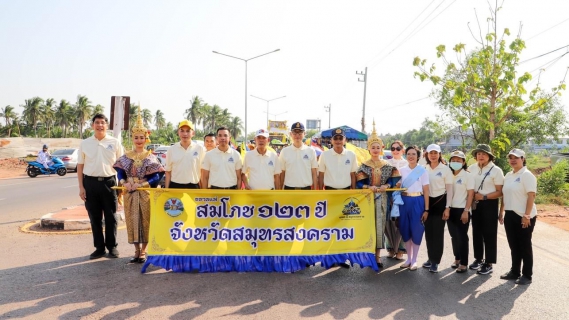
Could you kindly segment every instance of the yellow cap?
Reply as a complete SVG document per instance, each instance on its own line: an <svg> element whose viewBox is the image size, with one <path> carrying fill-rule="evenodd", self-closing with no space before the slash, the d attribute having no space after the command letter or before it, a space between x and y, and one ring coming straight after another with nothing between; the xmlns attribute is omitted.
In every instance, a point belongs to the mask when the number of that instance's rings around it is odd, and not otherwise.
<svg viewBox="0 0 569 320"><path fill-rule="evenodd" d="M191 129L194 130L192 122L191 122L188 120L183 120L179 123L178 128L182 128L183 126L187 126Z"/></svg>

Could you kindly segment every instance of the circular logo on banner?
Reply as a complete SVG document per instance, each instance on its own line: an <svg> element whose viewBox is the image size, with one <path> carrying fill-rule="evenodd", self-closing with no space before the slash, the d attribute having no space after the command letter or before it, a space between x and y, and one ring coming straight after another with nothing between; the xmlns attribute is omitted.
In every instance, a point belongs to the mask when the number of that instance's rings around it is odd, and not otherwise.
<svg viewBox="0 0 569 320"><path fill-rule="evenodd" d="M164 209L167 214L172 217L176 217L180 215L183 211L184 209L183 204L181 200L177 198L171 198L166 201L164 205Z"/></svg>
<svg viewBox="0 0 569 320"><path fill-rule="evenodd" d="M350 197L345 200L343 205L344 205L342 212L345 215L358 215L362 212L357 202L360 202L355 198Z"/></svg>

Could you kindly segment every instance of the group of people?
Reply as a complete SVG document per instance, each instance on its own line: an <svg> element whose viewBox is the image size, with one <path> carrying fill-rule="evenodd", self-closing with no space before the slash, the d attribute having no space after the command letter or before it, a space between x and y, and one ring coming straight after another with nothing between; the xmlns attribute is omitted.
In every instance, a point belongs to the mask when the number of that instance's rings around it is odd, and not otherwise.
<svg viewBox="0 0 569 320"><path fill-rule="evenodd" d="M279 155L268 148L270 134L264 129L257 130L255 136L255 149L247 153L242 161L240 153L230 147L230 130L225 127L218 128L216 134L204 136L204 147L191 141L195 133L193 124L185 119L178 124L179 141L168 149L164 168L155 156L143 147L149 142L148 133L139 115L136 125L131 129L133 150L124 153L120 141L106 134L109 120L102 114L96 114L92 120L94 135L81 143L78 164L79 195L84 200L91 221L95 250L90 256L92 260L104 256L108 250L109 257L118 257L116 236L117 218L117 196L112 186L122 186L129 244L134 244L135 253L129 262L138 263L146 261L150 216L149 193L145 188L156 187L164 174L166 188L197 189L298 190L324 190L369 189L375 197L376 261L379 267L383 267L379 250L387 248L389 257L401 260L406 253L407 259L400 267L417 270L417 259L423 237L426 241L428 260L422 266L433 272L438 272L444 249L444 229L447 224L452 241L454 261L451 267L461 274L472 268L482 275L490 274L496 261L498 223L504 223L513 262L510 271L500 278L514 280L521 285L531 283L533 259L531 237L536 220L535 196L537 185L536 178L525 166L525 152L514 148L507 156L513 170L504 177L502 170L493 163L494 157L489 146L480 144L471 153L477 162L467 167L465 154L459 150L451 153L448 166L443 160L440 147L434 144L427 147L427 166L420 166L421 150L415 146L405 147L401 141L394 141L390 146L393 157L387 160L382 159L384 145L374 128L366 143L371 158L358 166L355 154L345 148L346 136L342 128L333 129L332 148L325 151L317 158L314 149L304 144L305 128L301 122L294 122L290 129L292 144L282 149ZM472 220L474 262L468 265L469 249L468 229ZM105 217L105 235L102 228L102 217ZM341 267L350 267L346 261Z"/></svg>

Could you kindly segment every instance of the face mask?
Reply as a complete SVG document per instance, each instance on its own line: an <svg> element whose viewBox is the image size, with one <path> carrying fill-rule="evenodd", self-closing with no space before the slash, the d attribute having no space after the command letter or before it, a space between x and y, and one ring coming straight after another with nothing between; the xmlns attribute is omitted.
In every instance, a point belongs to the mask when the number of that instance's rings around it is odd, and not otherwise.
<svg viewBox="0 0 569 320"><path fill-rule="evenodd" d="M463 167L463 163L457 162L450 162L450 167L454 170L458 170L462 168Z"/></svg>

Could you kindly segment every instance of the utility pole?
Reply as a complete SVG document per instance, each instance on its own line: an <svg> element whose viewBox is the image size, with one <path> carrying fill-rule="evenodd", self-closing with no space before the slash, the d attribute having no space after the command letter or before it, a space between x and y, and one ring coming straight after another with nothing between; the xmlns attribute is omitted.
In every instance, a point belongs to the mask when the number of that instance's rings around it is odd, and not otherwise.
<svg viewBox="0 0 569 320"><path fill-rule="evenodd" d="M363 75L363 80L359 78L358 79L359 82L364 82L364 88L363 105L363 109L361 122L362 128L362 132L365 133L365 109L366 97L367 77L367 66L365 69L365 72L360 72L356 71L356 74L359 75Z"/></svg>
<svg viewBox="0 0 569 320"><path fill-rule="evenodd" d="M329 130L331 127L330 128L331 124L331 104L327 105L329 106L324 106L324 107L327 113L328 112L329 114Z"/></svg>

